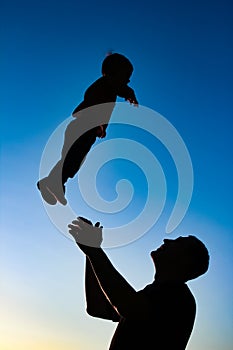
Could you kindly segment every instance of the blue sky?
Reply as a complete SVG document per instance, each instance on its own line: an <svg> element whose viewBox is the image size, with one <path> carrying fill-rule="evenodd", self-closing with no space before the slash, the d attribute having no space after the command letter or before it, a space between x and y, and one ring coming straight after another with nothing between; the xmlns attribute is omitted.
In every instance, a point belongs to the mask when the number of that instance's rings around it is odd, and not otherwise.
<svg viewBox="0 0 233 350"><path fill-rule="evenodd" d="M41 156L48 139L56 128L66 119L81 100L87 86L100 76L101 63L107 51L111 49L126 55L134 63L134 72L130 84L135 90L140 104L158 112L170 121L182 137L190 153L194 172L194 191L188 212L179 227L170 236L175 238L179 235L195 234L205 242L211 253L211 264L208 274L189 284L198 302L198 312L194 331L187 350L200 350L208 348L226 350L232 348L232 240L232 61L233 57L232 36L232 4L228 1L197 1L189 2L181 1L105 2L49 1L7 1L1 3L1 134L1 272L3 279L2 347L9 349L68 349L106 349L115 326L104 321L92 319L86 315L83 294L83 257L71 240L65 238L50 221L35 186L38 176ZM154 228L138 240L124 247L111 249L106 251L114 263L136 288L141 288L151 281L154 272L148 253L165 238L164 224L175 199L177 189L176 172L167 152L159 143L142 133L136 134L132 129L129 136L141 142L153 151L163 167L168 185L168 199L165 212ZM122 176L129 177L135 187L135 202L129 208L129 216L139 211L145 198L145 186L143 174L130 163L118 162L106 165L98 179L98 185L104 196L112 199L114 183ZM81 202L76 180L68 184L68 199L82 215L86 215L95 220L100 219L105 224L115 223L116 217L96 213ZM128 130L111 127L107 138L127 136Z"/></svg>

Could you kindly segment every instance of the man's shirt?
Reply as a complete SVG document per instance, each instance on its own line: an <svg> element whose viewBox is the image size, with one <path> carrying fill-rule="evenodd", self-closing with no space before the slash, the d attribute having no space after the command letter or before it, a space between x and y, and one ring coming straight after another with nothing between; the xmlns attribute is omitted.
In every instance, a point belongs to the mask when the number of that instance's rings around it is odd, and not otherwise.
<svg viewBox="0 0 233 350"><path fill-rule="evenodd" d="M194 297L186 284L181 282L160 284L155 281L137 293L142 294L146 299L149 306L143 318L134 314L134 316L125 318L119 315L104 294L99 285L88 259L87 258L86 269L86 292L87 312L92 316L112 320L118 322L118 325L112 339L109 350L142 350L146 349L157 350L184 350L190 337L194 323L196 311L196 306Z"/></svg>

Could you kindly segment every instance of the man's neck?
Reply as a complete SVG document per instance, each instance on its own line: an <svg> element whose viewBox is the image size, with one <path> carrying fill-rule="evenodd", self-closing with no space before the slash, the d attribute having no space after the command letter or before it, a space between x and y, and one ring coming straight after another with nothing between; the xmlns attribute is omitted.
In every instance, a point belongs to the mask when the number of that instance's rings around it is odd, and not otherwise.
<svg viewBox="0 0 233 350"><path fill-rule="evenodd" d="M155 280L156 284L183 284L184 282L183 280L178 278L175 276L161 275L156 273L155 276Z"/></svg>

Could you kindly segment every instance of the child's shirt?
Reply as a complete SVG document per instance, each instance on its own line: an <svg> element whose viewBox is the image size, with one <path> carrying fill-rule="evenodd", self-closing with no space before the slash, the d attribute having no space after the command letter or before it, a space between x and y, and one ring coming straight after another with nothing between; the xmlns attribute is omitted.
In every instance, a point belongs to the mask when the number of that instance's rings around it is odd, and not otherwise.
<svg viewBox="0 0 233 350"><path fill-rule="evenodd" d="M78 112L84 109L95 105L100 104L111 102L116 102L117 96L125 98L125 100L131 100L136 101L134 90L127 85L128 84L123 83L119 80L115 80L106 76L103 76L98 79L86 90L84 95L84 99L75 109L72 114L73 117L78 117ZM104 131L106 130L107 124L103 125ZM108 119L109 120L111 116L111 111Z"/></svg>

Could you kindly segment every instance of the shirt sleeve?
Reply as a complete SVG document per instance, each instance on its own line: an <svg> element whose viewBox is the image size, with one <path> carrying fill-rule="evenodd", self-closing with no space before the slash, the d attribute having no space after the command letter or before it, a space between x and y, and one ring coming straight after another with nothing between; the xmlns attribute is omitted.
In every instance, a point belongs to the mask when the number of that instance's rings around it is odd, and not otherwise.
<svg viewBox="0 0 233 350"><path fill-rule="evenodd" d="M120 97L122 97L126 99L124 100L131 99L135 101L136 101L136 98L135 93L133 89L127 85L123 86L122 86L118 89L117 90L117 95Z"/></svg>
<svg viewBox="0 0 233 350"><path fill-rule="evenodd" d="M111 320L115 322L120 322L120 317L116 311L103 293L93 270L90 262L88 258L86 258L85 282L86 307L86 310L88 314L94 317Z"/></svg>

